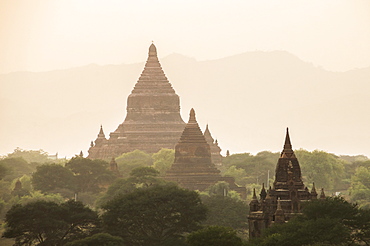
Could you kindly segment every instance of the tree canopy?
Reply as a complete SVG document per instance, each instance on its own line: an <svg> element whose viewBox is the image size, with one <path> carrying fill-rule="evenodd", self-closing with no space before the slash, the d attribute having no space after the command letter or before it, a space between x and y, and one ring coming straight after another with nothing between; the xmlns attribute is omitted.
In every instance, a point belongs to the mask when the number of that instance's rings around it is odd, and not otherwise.
<svg viewBox="0 0 370 246"><path fill-rule="evenodd" d="M296 150L295 153L300 163L305 183L310 184L315 183L316 187L325 187L326 190L331 190L336 188L342 180L344 176L344 169L345 161L334 155L323 151L315 150L311 152L302 149L300 150Z"/></svg>
<svg viewBox="0 0 370 246"><path fill-rule="evenodd" d="M92 236L70 242L65 245L66 246L124 246L124 242L122 238L115 236L113 236L107 233L99 233L92 235Z"/></svg>
<svg viewBox="0 0 370 246"><path fill-rule="evenodd" d="M157 177L159 173L158 171L151 167L140 167L132 170L130 174L130 177L126 178L119 178L114 181L108 188L104 195L97 201L97 205L100 206L110 200L119 195L127 194L139 188L147 188L154 185L159 185L167 182Z"/></svg>
<svg viewBox="0 0 370 246"><path fill-rule="evenodd" d="M151 155L139 150L136 150L131 152L125 153L115 159L117 163L119 169L121 173L124 178L128 177L131 171L136 168L141 167L147 167L152 165L152 160Z"/></svg>
<svg viewBox="0 0 370 246"><path fill-rule="evenodd" d="M121 236L127 245L160 245L169 240L180 237L182 233L191 231L198 228L200 222L206 218L206 209L196 192L180 188L172 184L156 185L146 188L139 188L130 193L116 197L102 206L105 212L102 216L104 226L106 231L109 231L112 235Z"/></svg>
<svg viewBox="0 0 370 246"><path fill-rule="evenodd" d="M167 172L166 171L170 169L172 164L174 163L175 155L175 151L172 149L166 149L162 148L159 152L153 154L152 157L153 163L153 167L160 172L161 175L163 175Z"/></svg>
<svg viewBox="0 0 370 246"><path fill-rule="evenodd" d="M370 165L367 167L363 166L359 166L356 170L355 174L352 176L351 180L351 184L350 191L351 199L353 202L357 202L361 207L365 208L370 209Z"/></svg>
<svg viewBox="0 0 370 246"><path fill-rule="evenodd" d="M207 207L207 219L202 224L212 226L210 225L229 227L237 230L238 229L243 230L247 229L248 222L247 219L249 208L246 202L233 198L226 196L215 195L207 197L207 196L202 197L203 204Z"/></svg>
<svg viewBox="0 0 370 246"><path fill-rule="evenodd" d="M37 167L36 172L32 176L32 183L35 189L44 192L51 192L57 189L67 189L74 190L75 186L74 182L75 182L74 176L73 172L66 168L60 165L56 164L48 164L42 165Z"/></svg>
<svg viewBox="0 0 370 246"><path fill-rule="evenodd" d="M93 160L85 158L78 156L76 156L66 163L66 168L70 169L74 173L75 177L75 186L76 184L75 190L79 192L89 192L96 193L101 191L101 186L111 183L116 177L108 168L108 163L102 160L97 159Z"/></svg>
<svg viewBox="0 0 370 246"><path fill-rule="evenodd" d="M31 163L40 163L38 164L50 163L50 159L48 159L48 153L42 150L25 150L18 148L16 148L13 153L8 154L7 157L10 158L23 158L26 162Z"/></svg>
<svg viewBox="0 0 370 246"><path fill-rule="evenodd" d="M8 224L3 236L9 238L15 238L17 245L31 245L35 244L44 245L62 245L66 242L87 236L90 230L96 226L98 217L97 213L86 207L81 203L70 200L64 203L58 204L54 202L42 201L36 201L23 205L19 204L15 205L7 212L5 222Z"/></svg>
<svg viewBox="0 0 370 246"><path fill-rule="evenodd" d="M236 235L236 231L231 228L218 226L210 226L194 232L193 232L188 235L186 240L189 246L240 246L244 245L242 239Z"/></svg>

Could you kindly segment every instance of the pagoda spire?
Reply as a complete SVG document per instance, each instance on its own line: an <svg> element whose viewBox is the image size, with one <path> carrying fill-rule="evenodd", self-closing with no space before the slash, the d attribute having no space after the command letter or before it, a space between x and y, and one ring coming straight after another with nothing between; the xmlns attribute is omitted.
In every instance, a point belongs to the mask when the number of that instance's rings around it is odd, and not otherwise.
<svg viewBox="0 0 370 246"><path fill-rule="evenodd" d="M249 205L250 205L251 212L258 211L259 207L259 203L257 198L255 188L253 188L253 196L251 201Z"/></svg>
<svg viewBox="0 0 370 246"><path fill-rule="evenodd" d="M291 140L290 142L289 130L287 126L286 132L286 136L284 145L284 149L289 149L291 150L292 149Z"/></svg>
<svg viewBox="0 0 370 246"><path fill-rule="evenodd" d="M275 172L275 178L274 185L275 189L288 189L291 183L297 189L304 189L304 185L302 179L301 171L300 166L298 160L295 155L293 150L289 134L289 130L287 127L286 131L286 135L282 152L277 164ZM292 183L289 181L295 181Z"/></svg>
<svg viewBox="0 0 370 246"><path fill-rule="evenodd" d="M281 153L281 158L295 158L295 156L294 151L293 151L291 142L289 134L289 130L287 127L286 131L286 135L284 144L283 149Z"/></svg>
<svg viewBox="0 0 370 246"><path fill-rule="evenodd" d="M97 139L95 141L95 146L100 146L106 141L108 140L105 137L105 136L102 125L101 124L100 129Z"/></svg>
<svg viewBox="0 0 370 246"><path fill-rule="evenodd" d="M255 188L253 188L253 195L252 199L254 200L258 200L257 199Z"/></svg>
<svg viewBox="0 0 370 246"><path fill-rule="evenodd" d="M105 138L105 136L102 125L100 127L99 135L98 133L98 138Z"/></svg>
<svg viewBox="0 0 370 246"><path fill-rule="evenodd" d="M152 43L149 48L149 54L148 52L149 57L157 57L157 51L156 47L153 42L152 40Z"/></svg>
<svg viewBox="0 0 370 246"><path fill-rule="evenodd" d="M326 197L325 193L324 192L324 188L321 189L320 199L325 199Z"/></svg>
<svg viewBox="0 0 370 246"><path fill-rule="evenodd" d="M311 198L313 199L317 199L317 195L318 195L316 191L315 184L313 181L313 186L311 190Z"/></svg>
<svg viewBox="0 0 370 246"><path fill-rule="evenodd" d="M188 123L197 123L195 115L195 111L193 108L190 110L189 119Z"/></svg>
<svg viewBox="0 0 370 246"><path fill-rule="evenodd" d="M264 186L264 183L262 183L262 188L260 194L260 196L261 200L265 200L267 194Z"/></svg>
<svg viewBox="0 0 370 246"><path fill-rule="evenodd" d="M289 130L288 126L286 129L286 134L285 139L283 153L284 151L288 152L292 151L293 153L292 146L292 145L290 141Z"/></svg>

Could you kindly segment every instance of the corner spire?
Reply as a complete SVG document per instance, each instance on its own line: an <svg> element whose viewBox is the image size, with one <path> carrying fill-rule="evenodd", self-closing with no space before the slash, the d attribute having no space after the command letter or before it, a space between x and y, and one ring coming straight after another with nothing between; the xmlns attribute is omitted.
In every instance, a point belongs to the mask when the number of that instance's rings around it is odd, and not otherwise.
<svg viewBox="0 0 370 246"><path fill-rule="evenodd" d="M102 125L100 127L99 135L98 133L98 138L105 138L105 136Z"/></svg>
<svg viewBox="0 0 370 246"><path fill-rule="evenodd" d="M277 201L277 208L274 215L275 215L275 223L280 223L278 224L285 223L285 217L284 212L281 206L281 201L280 196Z"/></svg>
<svg viewBox="0 0 370 246"><path fill-rule="evenodd" d="M267 194L264 186L264 183L262 183L262 188L260 194L260 196L261 200L265 200Z"/></svg>
<svg viewBox="0 0 370 246"><path fill-rule="evenodd" d="M257 198L255 188L253 188L253 195L252 200L257 200Z"/></svg>
<svg viewBox="0 0 370 246"><path fill-rule="evenodd" d="M321 189L320 199L325 199L326 197L325 193L324 192L324 188Z"/></svg>

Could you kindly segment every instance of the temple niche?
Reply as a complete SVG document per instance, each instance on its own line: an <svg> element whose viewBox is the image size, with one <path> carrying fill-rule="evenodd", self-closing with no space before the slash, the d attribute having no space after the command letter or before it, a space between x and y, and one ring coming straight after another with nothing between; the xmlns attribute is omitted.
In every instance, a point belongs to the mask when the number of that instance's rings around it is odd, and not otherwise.
<svg viewBox="0 0 370 246"><path fill-rule="evenodd" d="M170 169L166 172L165 179L171 181L178 183L181 187L193 190L203 191L220 181L224 181L228 183L231 190L237 191L244 200L246 191L244 187L240 187L235 184L234 178L230 177L222 177L219 170L216 167L212 161L211 156L211 149L198 125L195 115L195 111L191 109L188 123L187 123L179 141L175 147L175 159Z"/></svg>
<svg viewBox="0 0 370 246"><path fill-rule="evenodd" d="M248 217L249 229L249 234L250 238L259 237L264 229L275 223L284 223L296 215L300 213L305 202L313 199L317 199L318 195L314 183L311 191L303 184L300 166L292 148L288 128L287 131L284 146L277 164L275 172L275 179L272 188L267 186L267 192L263 184L260 194L260 199L257 198L255 188L253 191L253 196L250 205L250 213ZM323 188L321 191L320 199L326 199Z"/></svg>
<svg viewBox="0 0 370 246"><path fill-rule="evenodd" d="M185 126L180 114L180 101L179 97L175 92L164 73L159 62L155 45L151 43L147 60L143 71L135 86L127 100L127 113L124 121L115 131L110 133L109 139L107 139L101 126L97 139L90 145L88 158L109 160L119 156L124 153L133 151L137 149L150 153L156 153L162 148L174 149L175 144L177 143Z"/></svg>

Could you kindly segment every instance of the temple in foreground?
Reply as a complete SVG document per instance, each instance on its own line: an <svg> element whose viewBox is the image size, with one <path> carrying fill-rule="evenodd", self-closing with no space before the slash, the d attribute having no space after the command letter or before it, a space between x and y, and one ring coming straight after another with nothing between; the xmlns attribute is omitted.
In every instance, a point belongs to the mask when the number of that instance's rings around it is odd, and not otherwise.
<svg viewBox="0 0 370 246"><path fill-rule="evenodd" d="M222 177L219 170L216 167L212 161L211 156L211 149L198 125L195 115L195 111L191 109L188 123L187 123L179 141L175 147L175 159L170 169L166 172L165 179L171 181L178 183L181 187L193 190L203 191L220 181L228 182L230 189L238 192L244 200L246 193L245 187L240 187L236 185L233 177Z"/></svg>
<svg viewBox="0 0 370 246"><path fill-rule="evenodd" d="M97 139L90 145L88 158L109 160L119 156L124 153L133 151L137 149L150 153L158 152L162 148L174 149L175 145L179 140L185 124L180 115L180 102L179 97L175 92L165 75L159 62L155 45L151 44L148 57L143 71L135 86L127 100L127 113L124 121L115 131L110 133L109 139L107 139L101 126Z"/></svg>
<svg viewBox="0 0 370 246"><path fill-rule="evenodd" d="M317 199L318 194L317 194L314 183L311 191L303 184L300 166L292 148L288 128L287 131L284 146L277 164L275 174L275 179L272 187L267 187L267 192L263 184L260 194L260 199L257 199L255 190L253 190L253 197L250 203L250 213L248 217L249 229L249 234L250 238L259 237L264 229L269 227L275 223L284 223L296 215L300 213L305 202L313 199ZM322 188L320 196L320 199L324 199L325 195Z"/></svg>

